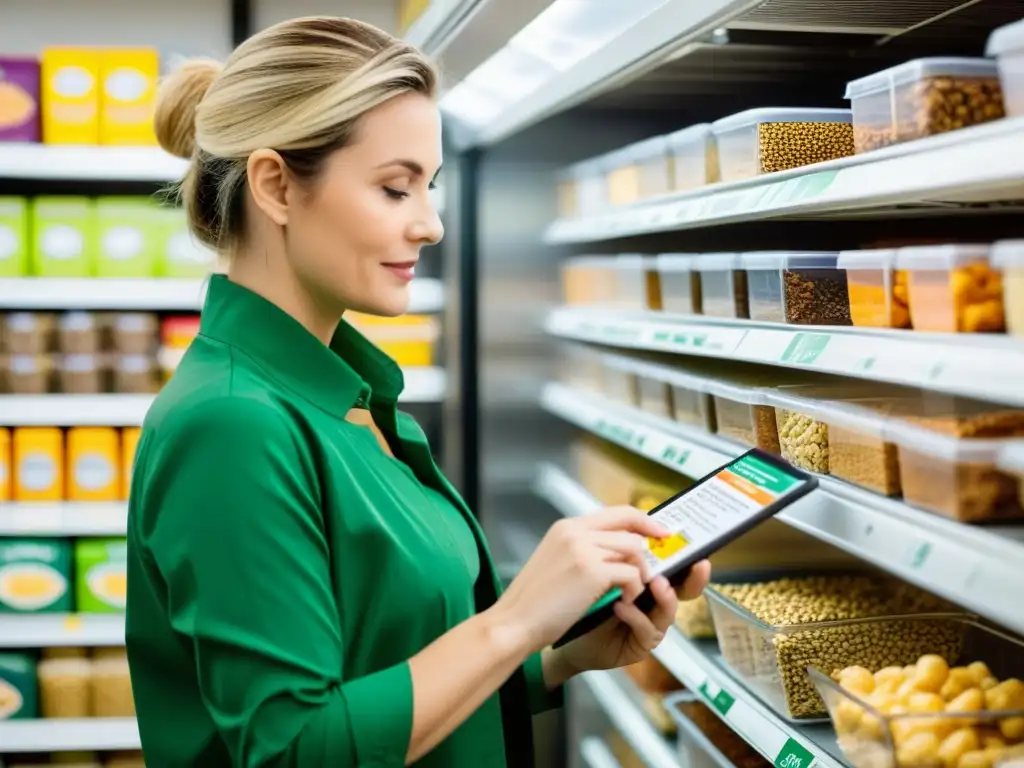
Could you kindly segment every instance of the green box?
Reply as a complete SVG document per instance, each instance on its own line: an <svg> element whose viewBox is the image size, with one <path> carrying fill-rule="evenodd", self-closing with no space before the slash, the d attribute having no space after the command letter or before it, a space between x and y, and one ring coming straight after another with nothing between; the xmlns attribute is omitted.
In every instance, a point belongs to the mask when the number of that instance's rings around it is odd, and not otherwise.
<svg viewBox="0 0 1024 768"><path fill-rule="evenodd" d="M202 278L214 271L216 264L216 254L202 244L190 233L184 211L180 208L162 207L158 212L160 223L159 271L162 276L177 278Z"/></svg>
<svg viewBox="0 0 1024 768"><path fill-rule="evenodd" d="M117 613L125 611L126 599L126 567L127 545L125 538L93 539L80 539L75 542L75 596L77 611L85 613Z"/></svg>
<svg viewBox="0 0 1024 768"><path fill-rule="evenodd" d="M72 607L71 578L71 547L69 541L60 539L0 539L0 613L38 613L69 612Z"/></svg>
<svg viewBox="0 0 1024 768"><path fill-rule="evenodd" d="M97 255L95 275L102 278L154 277L157 271L161 234L159 211L152 199L141 197L100 197L95 202Z"/></svg>
<svg viewBox="0 0 1024 768"><path fill-rule="evenodd" d="M94 202L87 197L53 196L35 198L32 211L32 227L33 243L32 252L34 273L41 277L88 277L94 275L96 255L96 219Z"/></svg>
<svg viewBox="0 0 1024 768"><path fill-rule="evenodd" d="M21 277L29 274L29 211L28 202L25 198L13 197L0 197L0 277Z"/></svg>
<svg viewBox="0 0 1024 768"><path fill-rule="evenodd" d="M38 695L36 665L33 657L23 653L0 653L0 721L11 719L31 719L38 716Z"/></svg>

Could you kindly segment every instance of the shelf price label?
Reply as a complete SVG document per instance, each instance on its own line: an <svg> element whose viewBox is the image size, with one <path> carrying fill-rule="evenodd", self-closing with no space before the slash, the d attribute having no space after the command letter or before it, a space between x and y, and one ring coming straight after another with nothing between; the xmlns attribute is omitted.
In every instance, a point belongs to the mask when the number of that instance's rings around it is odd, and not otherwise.
<svg viewBox="0 0 1024 768"><path fill-rule="evenodd" d="M774 763L777 768L810 768L814 760L813 754L806 749L792 738L788 738L786 742L776 757Z"/></svg>
<svg viewBox="0 0 1024 768"><path fill-rule="evenodd" d="M606 437L627 447L642 450L647 440L647 433L603 418L597 421L595 425L595 431L599 434Z"/></svg>
<svg viewBox="0 0 1024 768"><path fill-rule="evenodd" d="M690 456L692 451L670 443L665 446L660 456L660 460L664 463L680 467L684 467Z"/></svg>
<svg viewBox="0 0 1024 768"><path fill-rule="evenodd" d="M727 715L735 702L734 697L726 691L718 687L712 680L707 680L699 686L700 692L706 699L711 706L723 717Z"/></svg>
<svg viewBox="0 0 1024 768"><path fill-rule="evenodd" d="M797 333L782 354L781 361L797 365L812 365L826 348L832 337L826 334L802 333Z"/></svg>

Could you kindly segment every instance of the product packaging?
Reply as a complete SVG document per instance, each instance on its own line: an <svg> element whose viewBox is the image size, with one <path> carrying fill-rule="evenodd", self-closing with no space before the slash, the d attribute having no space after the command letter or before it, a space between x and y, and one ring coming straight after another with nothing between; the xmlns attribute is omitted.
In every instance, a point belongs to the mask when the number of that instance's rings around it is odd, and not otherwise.
<svg viewBox="0 0 1024 768"><path fill-rule="evenodd" d="M71 580L71 544L66 540L51 538L38 539L0 539L0 613L45 613L70 611L72 607Z"/></svg>

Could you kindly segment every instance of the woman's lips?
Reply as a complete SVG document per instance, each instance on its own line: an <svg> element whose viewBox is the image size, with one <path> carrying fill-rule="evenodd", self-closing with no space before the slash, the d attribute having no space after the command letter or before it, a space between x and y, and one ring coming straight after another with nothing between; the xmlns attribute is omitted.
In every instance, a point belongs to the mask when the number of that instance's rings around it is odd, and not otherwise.
<svg viewBox="0 0 1024 768"><path fill-rule="evenodd" d="M389 270L400 279L408 282L414 280L416 262L412 262L394 263L386 263L382 265Z"/></svg>

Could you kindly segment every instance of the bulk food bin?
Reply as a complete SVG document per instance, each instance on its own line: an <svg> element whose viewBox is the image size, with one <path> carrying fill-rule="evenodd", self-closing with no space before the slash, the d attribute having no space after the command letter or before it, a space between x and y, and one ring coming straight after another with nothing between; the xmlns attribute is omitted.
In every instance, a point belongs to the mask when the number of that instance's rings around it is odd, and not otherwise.
<svg viewBox="0 0 1024 768"><path fill-rule="evenodd" d="M837 265L838 252L774 252L770 253L750 253L741 255L740 264L746 273L750 319L801 325L851 325L850 307L846 275Z"/></svg>
<svg viewBox="0 0 1024 768"><path fill-rule="evenodd" d="M827 430L829 475L885 496L899 496L901 491L898 448L884 437L887 415L897 406L889 397L848 402L824 400L816 404L815 413Z"/></svg>
<svg viewBox="0 0 1024 768"><path fill-rule="evenodd" d="M602 156L583 161L572 166L572 172L574 176L576 185L576 197L580 217L590 217L599 216L607 210L609 203L607 184L604 168L606 163L606 159Z"/></svg>
<svg viewBox="0 0 1024 768"><path fill-rule="evenodd" d="M581 305L588 304L612 304L618 291L618 276L612 268L611 258L607 256L578 256L568 258L563 261L561 269L564 301L567 304Z"/></svg>
<svg viewBox="0 0 1024 768"><path fill-rule="evenodd" d="M579 343L570 342L558 344L558 379L567 386L585 392L596 394L603 394L604 355L595 348Z"/></svg>
<svg viewBox="0 0 1024 768"><path fill-rule="evenodd" d="M1008 441L1001 450L997 462L997 467L1018 478L1018 495L1024 505L1024 440Z"/></svg>
<svg viewBox="0 0 1024 768"><path fill-rule="evenodd" d="M750 178L761 174L791 169L848 156L853 154L852 116L850 110L830 109L763 108L745 111L716 121L712 126L718 150L721 181L727 182Z"/></svg>
<svg viewBox="0 0 1024 768"><path fill-rule="evenodd" d="M574 219L580 216L579 192L576 177L576 169L573 165L559 172L556 176L557 202L557 211L559 219Z"/></svg>
<svg viewBox="0 0 1024 768"><path fill-rule="evenodd" d="M639 381L628 359L620 356L612 355L605 355L602 359L602 382L604 393L609 399L622 404L638 408L640 404L639 393Z"/></svg>
<svg viewBox="0 0 1024 768"><path fill-rule="evenodd" d="M885 328L907 328L911 327L908 294L908 280L906 271L895 269L897 249L848 250L840 253L837 260L837 267L846 273L850 320L854 326Z"/></svg>
<svg viewBox="0 0 1024 768"><path fill-rule="evenodd" d="M719 181L719 168L717 146L711 124L704 123L691 126L668 135L667 139L673 191L687 191Z"/></svg>
<svg viewBox="0 0 1024 768"><path fill-rule="evenodd" d="M812 664L808 674L825 702L846 760L854 768L921 768L929 766L955 766L959 768L992 768L999 765L1021 765L1012 758L1024 759L1024 682L1024 644L969 617L942 620L946 627L958 629L952 643L937 644L919 658L900 669L904 657L870 665L830 669Z"/></svg>
<svg viewBox="0 0 1024 768"><path fill-rule="evenodd" d="M1002 279L998 270L990 264L990 246L981 244L959 244L904 247L898 250L896 268L907 272L909 306L912 326L915 330L939 332L999 332L1005 328Z"/></svg>
<svg viewBox="0 0 1024 768"><path fill-rule="evenodd" d="M716 434L733 440L747 447L755 447L777 455L781 453L774 409L769 405L763 388L753 385L746 385L723 381L710 381L707 385L707 391L712 397L716 427Z"/></svg>
<svg viewBox="0 0 1024 768"><path fill-rule="evenodd" d="M746 277L744 270L740 268L738 255L729 253L700 254L693 259L694 268L700 275L701 303L702 315L732 318L749 318Z"/></svg>
<svg viewBox="0 0 1024 768"><path fill-rule="evenodd" d="M655 268L659 279L661 308L667 312L691 315L702 314L700 273L696 271L694 263L697 254L668 253L655 256Z"/></svg>
<svg viewBox="0 0 1024 768"><path fill-rule="evenodd" d="M808 666L831 671L855 665L879 669L892 665L910 665L927 653L944 653L951 663L958 657L963 633L962 614L934 612L941 602L910 588L878 577L850 575L809 577L762 583L740 594L732 584L731 595L714 586L706 590L722 656L734 673L763 701L787 721L824 720L827 709L806 671Z"/></svg>
<svg viewBox="0 0 1024 768"><path fill-rule="evenodd" d="M991 251L991 265L1002 273L1003 301L1007 329L1013 336L1024 336L1024 240L1008 240L995 243Z"/></svg>
<svg viewBox="0 0 1024 768"><path fill-rule="evenodd" d="M667 193L671 189L668 142L666 136L658 136L632 144L612 152L605 156L605 169L607 181L608 199L612 206L627 205L652 196Z"/></svg>
<svg viewBox="0 0 1024 768"><path fill-rule="evenodd" d="M989 39L986 50L986 57L996 57L1000 80L1007 114L1013 116L1024 115L1024 19L994 30Z"/></svg>
<svg viewBox="0 0 1024 768"><path fill-rule="evenodd" d="M925 58L909 61L848 83L845 98L851 101L854 143L857 153L962 128L1000 118L1004 114L1002 94L996 63L982 58Z"/></svg>
<svg viewBox="0 0 1024 768"><path fill-rule="evenodd" d="M637 310L645 310L649 307L647 269L648 263L646 258L639 254L620 254L615 256L606 257L609 270L611 271L614 288L610 304L622 309Z"/></svg>
<svg viewBox="0 0 1024 768"><path fill-rule="evenodd" d="M701 702L696 694L685 690L669 694L661 702L675 724L677 735L677 749L680 765L690 768L770 768L770 764L745 741Z"/></svg>

